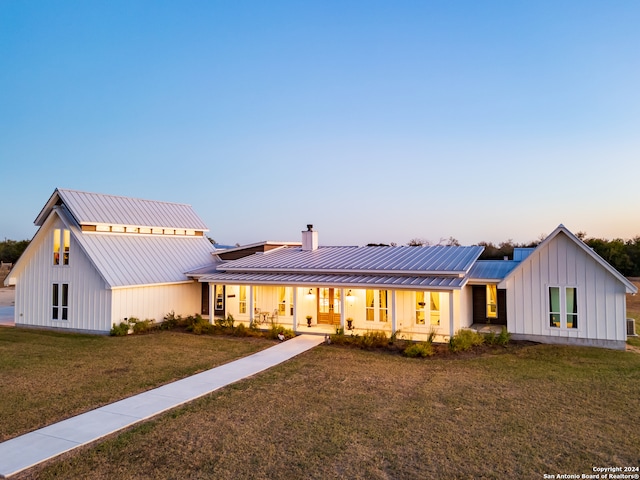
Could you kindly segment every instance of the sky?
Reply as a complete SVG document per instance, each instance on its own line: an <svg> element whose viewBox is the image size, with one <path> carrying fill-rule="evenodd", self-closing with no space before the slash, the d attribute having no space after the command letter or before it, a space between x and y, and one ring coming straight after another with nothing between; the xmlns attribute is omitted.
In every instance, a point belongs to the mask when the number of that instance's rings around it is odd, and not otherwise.
<svg viewBox="0 0 640 480"><path fill-rule="evenodd" d="M640 4L637 0L422 1L312 1L174 1L148 0L72 1L0 0L0 239L30 239L36 231L33 221L56 187L191 204L209 227L209 236L223 244L244 244L268 240L300 241L300 232L313 223L322 245L405 244L415 237L435 242L454 236L462 244L506 241L529 242L552 232L559 224L590 237L630 239L640 234Z"/></svg>

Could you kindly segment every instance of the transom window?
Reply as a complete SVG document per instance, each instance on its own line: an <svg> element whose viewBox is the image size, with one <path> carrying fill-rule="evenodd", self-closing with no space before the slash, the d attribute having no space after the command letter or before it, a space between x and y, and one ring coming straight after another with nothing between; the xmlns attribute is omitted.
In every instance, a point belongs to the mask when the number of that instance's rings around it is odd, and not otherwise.
<svg viewBox="0 0 640 480"><path fill-rule="evenodd" d="M70 230L66 229L54 229L53 234L53 265L69 265L70 241Z"/></svg>
<svg viewBox="0 0 640 480"><path fill-rule="evenodd" d="M549 326L552 328L562 328L573 329L578 328L577 287L569 287L549 286Z"/></svg>

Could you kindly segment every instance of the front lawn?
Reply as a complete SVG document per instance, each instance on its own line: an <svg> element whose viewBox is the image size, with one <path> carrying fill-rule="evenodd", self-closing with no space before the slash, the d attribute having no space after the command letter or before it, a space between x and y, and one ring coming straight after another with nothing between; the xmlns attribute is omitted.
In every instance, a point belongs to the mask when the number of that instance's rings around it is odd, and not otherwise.
<svg viewBox="0 0 640 480"><path fill-rule="evenodd" d="M177 332L157 332L149 335L118 337L97 336L15 328L0 328L0 441L19 435L103 405L247 355L272 345L272 341L256 338L242 338L203 337Z"/></svg>
<svg viewBox="0 0 640 480"><path fill-rule="evenodd" d="M22 474L17 478L81 478L104 479L175 478L253 479L330 478L369 479L461 478L543 478L544 474L591 474L593 467L640 466L640 354L591 348L532 345L493 351L485 355L451 355L444 358L414 359L377 352L323 345L258 375L225 388L111 438L94 447L86 447L48 465Z"/></svg>

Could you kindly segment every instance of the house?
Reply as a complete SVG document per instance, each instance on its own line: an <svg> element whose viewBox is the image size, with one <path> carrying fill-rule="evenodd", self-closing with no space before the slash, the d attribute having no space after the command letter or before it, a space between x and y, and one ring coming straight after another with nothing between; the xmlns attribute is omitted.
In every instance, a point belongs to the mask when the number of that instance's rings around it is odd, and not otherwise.
<svg viewBox="0 0 640 480"><path fill-rule="evenodd" d="M193 313L200 312L203 286L184 273L213 263L213 246L206 236L207 227L189 205L154 201L61 189L56 189L35 220L38 231L5 280L5 285L16 285L15 325L66 329L106 334L116 324L131 316L159 321L170 311Z"/></svg>
<svg viewBox="0 0 640 480"><path fill-rule="evenodd" d="M199 312L210 321L231 316L238 322L266 327L274 322L299 332L329 334L340 328L355 333L377 330L421 340L433 335L444 342L462 328L488 329L505 326L515 339L624 349L626 337L626 293L637 294L637 288L561 224L536 248L515 250L512 260L479 260L483 246L320 246L318 232L308 225L299 242L264 242L217 250L205 236L206 226L189 205L56 189L34 222L40 227L26 251L13 267L4 284L16 285L15 324L103 333L130 316L159 321L169 312L187 315Z"/></svg>
<svg viewBox="0 0 640 480"><path fill-rule="evenodd" d="M248 323L277 323L299 332L333 333L338 327L355 332L374 330L397 333L419 340L434 334L445 341L461 328L481 328L487 325L504 325L515 339L525 339L543 342L621 348L625 347L626 293L637 293L637 288L562 225L534 249L516 249L512 260L478 260L483 248L478 246L387 247L383 246L351 247L322 247L318 245L318 233L310 226L303 232L301 246L281 244L271 249L225 261L219 257L219 263L200 271L197 278L215 292L211 297L217 317L231 315L236 321Z"/></svg>

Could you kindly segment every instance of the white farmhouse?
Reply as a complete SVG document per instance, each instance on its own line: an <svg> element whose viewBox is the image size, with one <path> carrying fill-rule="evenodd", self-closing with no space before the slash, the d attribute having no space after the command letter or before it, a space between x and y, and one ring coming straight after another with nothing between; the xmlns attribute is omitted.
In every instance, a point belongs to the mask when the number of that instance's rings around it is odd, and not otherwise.
<svg viewBox="0 0 640 480"><path fill-rule="evenodd" d="M61 189L56 189L36 219L37 233L6 279L4 284L16 286L15 319L16 326L34 326L102 333L109 332L112 325L132 316L159 321L171 310L192 314L201 311L202 287L184 273L212 263L213 246L205 235L207 228L189 205L154 201Z"/></svg>

